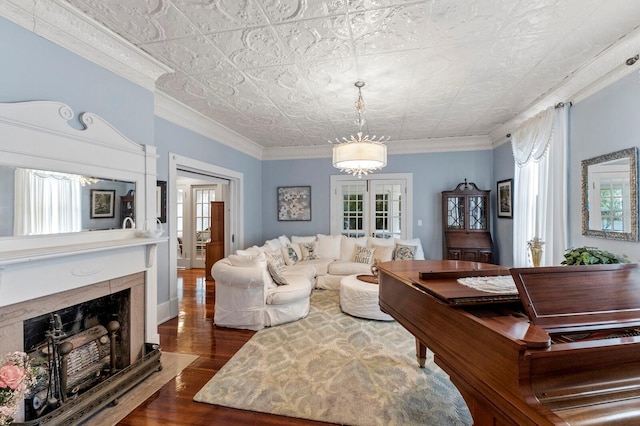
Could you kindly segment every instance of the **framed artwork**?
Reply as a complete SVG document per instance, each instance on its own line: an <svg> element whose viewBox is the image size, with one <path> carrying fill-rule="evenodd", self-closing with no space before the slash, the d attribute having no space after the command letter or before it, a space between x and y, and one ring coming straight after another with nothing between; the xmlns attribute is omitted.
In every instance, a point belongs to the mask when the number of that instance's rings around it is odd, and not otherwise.
<svg viewBox="0 0 640 426"><path fill-rule="evenodd" d="M292 186L290 187L277 187L277 197L278 219L280 221L311 221L311 186Z"/></svg>
<svg viewBox="0 0 640 426"><path fill-rule="evenodd" d="M90 218L115 218L115 190L103 190L91 189L90 198L91 203L90 208Z"/></svg>
<svg viewBox="0 0 640 426"><path fill-rule="evenodd" d="M513 194L512 187L513 179L505 179L497 182L497 218L513 218Z"/></svg>
<svg viewBox="0 0 640 426"><path fill-rule="evenodd" d="M166 217L167 195L167 182L158 180L156 190L156 216L160 221L162 223L166 223Z"/></svg>

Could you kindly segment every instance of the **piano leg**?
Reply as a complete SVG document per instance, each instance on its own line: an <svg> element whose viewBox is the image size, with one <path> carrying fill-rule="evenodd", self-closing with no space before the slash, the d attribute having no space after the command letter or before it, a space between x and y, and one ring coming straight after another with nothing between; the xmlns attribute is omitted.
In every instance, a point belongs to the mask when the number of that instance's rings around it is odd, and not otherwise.
<svg viewBox="0 0 640 426"><path fill-rule="evenodd" d="M427 348L425 344L424 344L416 338L416 354L418 363L420 368L424 368L426 363L426 358Z"/></svg>

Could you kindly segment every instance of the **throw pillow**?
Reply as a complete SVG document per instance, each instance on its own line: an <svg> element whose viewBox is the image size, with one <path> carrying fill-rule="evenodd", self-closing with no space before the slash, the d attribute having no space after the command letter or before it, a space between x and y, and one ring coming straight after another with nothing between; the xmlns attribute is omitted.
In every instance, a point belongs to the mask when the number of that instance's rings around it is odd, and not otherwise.
<svg viewBox="0 0 640 426"><path fill-rule="evenodd" d="M278 239L280 243L283 248L290 244L291 242L287 236L286 235L282 235L278 237Z"/></svg>
<svg viewBox="0 0 640 426"><path fill-rule="evenodd" d="M312 242L300 243L300 247L302 254L302 259L305 260L314 260L319 258L317 254L316 241Z"/></svg>
<svg viewBox="0 0 640 426"><path fill-rule="evenodd" d="M343 237L341 245L341 253L340 260L348 261L352 261L354 254L356 245L360 245L367 246L367 237L361 237L357 238L353 237Z"/></svg>
<svg viewBox="0 0 640 426"><path fill-rule="evenodd" d="M282 249L283 256L285 261L286 265L293 265L299 262L302 258L302 253L298 244L291 243Z"/></svg>
<svg viewBox="0 0 640 426"><path fill-rule="evenodd" d="M268 262L267 264L267 268L273 280L276 284L277 285L287 285L289 284L284 276L282 276L281 271L281 270L275 267L272 263Z"/></svg>
<svg viewBox="0 0 640 426"><path fill-rule="evenodd" d="M370 264L372 261L374 250L363 246L357 245L355 249L354 256L352 261L356 263L361 263Z"/></svg>
<svg viewBox="0 0 640 426"><path fill-rule="evenodd" d="M396 244L394 252L394 260L413 260L415 256L417 250L416 246L410 246L406 245Z"/></svg>
<svg viewBox="0 0 640 426"><path fill-rule="evenodd" d="M268 264L272 264L273 266L279 270L283 269L286 266L285 261L283 256L281 250L276 250L278 251L266 252L265 253L266 259L268 263Z"/></svg>
<svg viewBox="0 0 640 426"><path fill-rule="evenodd" d="M385 262L393 260L394 247L388 246L382 246L374 244L372 248L374 249L374 253L373 258L378 259L378 263Z"/></svg>
<svg viewBox="0 0 640 426"><path fill-rule="evenodd" d="M329 235L317 234L317 250L319 258L326 258L334 260L338 260L340 258L342 235Z"/></svg>
<svg viewBox="0 0 640 426"><path fill-rule="evenodd" d="M398 238L394 239L396 245L397 244L406 245L410 246L414 246L416 247L416 251L414 257L415 260L424 260L425 256L421 242L422 241L418 238L414 238L409 240L405 240L397 239Z"/></svg>

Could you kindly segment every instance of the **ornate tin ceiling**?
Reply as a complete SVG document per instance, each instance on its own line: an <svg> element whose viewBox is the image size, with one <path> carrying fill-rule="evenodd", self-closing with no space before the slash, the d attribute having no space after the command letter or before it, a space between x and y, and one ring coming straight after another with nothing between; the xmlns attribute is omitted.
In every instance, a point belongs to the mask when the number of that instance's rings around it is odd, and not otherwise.
<svg viewBox="0 0 640 426"><path fill-rule="evenodd" d="M632 0L153 0L67 0L71 4L176 71L159 77L157 88L163 92L265 148L325 145L327 141L355 133L356 79L367 82L362 92L367 108L367 129L370 134L390 136L392 141L425 141L434 138L486 135L564 83L567 78L592 62L597 56L640 24L640 1Z"/></svg>

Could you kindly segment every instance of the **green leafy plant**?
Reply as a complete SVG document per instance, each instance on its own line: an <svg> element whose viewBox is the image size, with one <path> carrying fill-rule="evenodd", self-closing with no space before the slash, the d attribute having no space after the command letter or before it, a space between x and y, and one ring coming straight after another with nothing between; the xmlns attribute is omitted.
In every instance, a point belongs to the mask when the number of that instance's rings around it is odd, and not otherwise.
<svg viewBox="0 0 640 426"><path fill-rule="evenodd" d="M583 247L566 249L564 256L565 260L560 263L563 265L582 265L607 264L628 263L627 256L619 257L608 251L598 249L594 247Z"/></svg>

